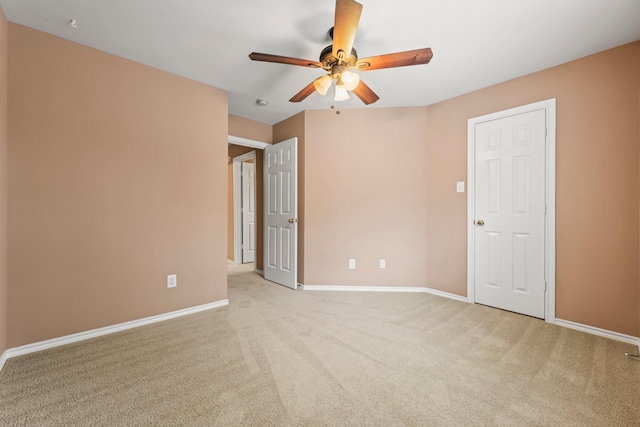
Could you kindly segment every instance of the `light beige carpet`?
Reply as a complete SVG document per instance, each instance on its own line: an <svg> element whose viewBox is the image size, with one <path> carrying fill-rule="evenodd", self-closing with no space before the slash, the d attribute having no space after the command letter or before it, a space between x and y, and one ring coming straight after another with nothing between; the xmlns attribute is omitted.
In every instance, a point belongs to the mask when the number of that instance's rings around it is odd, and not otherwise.
<svg viewBox="0 0 640 427"><path fill-rule="evenodd" d="M230 306L8 360L0 375L0 425L53 426L185 425L189 426L290 425L448 426L459 425L640 426L640 363L625 357L624 352L636 352L634 346L547 324L542 321L478 305L473 305L424 294L293 291L264 281L259 275L238 269L229 276Z"/></svg>

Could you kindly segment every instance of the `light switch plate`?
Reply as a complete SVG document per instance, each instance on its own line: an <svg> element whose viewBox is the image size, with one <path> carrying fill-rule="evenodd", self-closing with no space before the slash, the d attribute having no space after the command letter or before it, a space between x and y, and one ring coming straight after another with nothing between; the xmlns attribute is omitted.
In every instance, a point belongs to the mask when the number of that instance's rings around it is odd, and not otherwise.
<svg viewBox="0 0 640 427"><path fill-rule="evenodd" d="M464 182L457 182L456 188L458 193L464 193L465 189L463 188L465 187Z"/></svg>

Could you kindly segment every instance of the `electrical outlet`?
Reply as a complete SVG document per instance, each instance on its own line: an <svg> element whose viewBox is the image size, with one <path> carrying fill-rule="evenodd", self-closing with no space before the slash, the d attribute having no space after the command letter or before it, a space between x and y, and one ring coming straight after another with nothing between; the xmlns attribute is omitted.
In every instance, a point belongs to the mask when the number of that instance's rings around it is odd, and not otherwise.
<svg viewBox="0 0 640 427"><path fill-rule="evenodd" d="M379 264L380 269L385 269L386 267L386 260L384 259L380 259Z"/></svg>
<svg viewBox="0 0 640 427"><path fill-rule="evenodd" d="M349 259L349 269L355 269L356 267L356 260L354 259Z"/></svg>
<svg viewBox="0 0 640 427"><path fill-rule="evenodd" d="M173 288L177 287L177 274L167 275L167 288Z"/></svg>

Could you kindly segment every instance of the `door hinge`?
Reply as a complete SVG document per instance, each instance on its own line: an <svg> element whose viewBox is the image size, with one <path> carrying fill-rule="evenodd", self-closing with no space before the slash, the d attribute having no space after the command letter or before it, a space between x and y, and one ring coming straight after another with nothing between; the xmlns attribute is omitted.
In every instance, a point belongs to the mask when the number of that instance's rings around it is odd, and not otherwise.
<svg viewBox="0 0 640 427"><path fill-rule="evenodd" d="M545 204L543 210L543 212L546 216L547 212L547 205Z"/></svg>
<svg viewBox="0 0 640 427"><path fill-rule="evenodd" d="M545 132L544 134L546 138L548 135L548 129L545 125Z"/></svg>
<svg viewBox="0 0 640 427"><path fill-rule="evenodd" d="M544 292L546 292L547 288L547 282L545 279L544 284Z"/></svg>

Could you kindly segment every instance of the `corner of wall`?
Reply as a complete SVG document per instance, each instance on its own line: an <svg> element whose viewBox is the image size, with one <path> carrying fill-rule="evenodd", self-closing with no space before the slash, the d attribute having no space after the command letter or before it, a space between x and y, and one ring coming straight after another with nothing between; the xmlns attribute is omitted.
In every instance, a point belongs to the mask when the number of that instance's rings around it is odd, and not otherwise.
<svg viewBox="0 0 640 427"><path fill-rule="evenodd" d="M8 23L1 7L0 10L0 370L4 362L4 357L3 353L7 347L7 339L8 331L7 327L8 319L7 310L8 312L7 297L8 292L7 285L7 177L7 171L6 158L8 131L7 133L8 115L7 103L8 91L7 71L8 65Z"/></svg>
<svg viewBox="0 0 640 427"><path fill-rule="evenodd" d="M637 136L638 142L638 146L640 146L640 41L637 41L635 47L638 53L635 55L636 61L636 66L638 77L638 84L637 88L638 96L638 132ZM640 266L639 264L638 285L638 328L639 332L638 345L640 351ZM640 247L640 234L638 237L638 243Z"/></svg>

